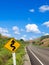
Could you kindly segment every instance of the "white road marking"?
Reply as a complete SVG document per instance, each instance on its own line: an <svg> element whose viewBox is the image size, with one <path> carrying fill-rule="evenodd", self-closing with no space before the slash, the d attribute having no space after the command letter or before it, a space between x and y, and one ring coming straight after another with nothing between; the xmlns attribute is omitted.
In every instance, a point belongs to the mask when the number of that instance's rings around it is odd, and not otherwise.
<svg viewBox="0 0 49 65"><path fill-rule="evenodd" d="M44 65L38 57L29 49L33 55L39 62L41 65Z"/></svg>

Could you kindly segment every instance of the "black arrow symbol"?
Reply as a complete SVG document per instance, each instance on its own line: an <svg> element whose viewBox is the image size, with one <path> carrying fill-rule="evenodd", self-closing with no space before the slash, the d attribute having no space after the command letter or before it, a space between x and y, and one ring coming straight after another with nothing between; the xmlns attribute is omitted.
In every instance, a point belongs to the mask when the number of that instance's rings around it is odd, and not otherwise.
<svg viewBox="0 0 49 65"><path fill-rule="evenodd" d="M14 49L12 49L14 52L15 46L13 46L15 42L16 41L12 40L10 46Z"/></svg>

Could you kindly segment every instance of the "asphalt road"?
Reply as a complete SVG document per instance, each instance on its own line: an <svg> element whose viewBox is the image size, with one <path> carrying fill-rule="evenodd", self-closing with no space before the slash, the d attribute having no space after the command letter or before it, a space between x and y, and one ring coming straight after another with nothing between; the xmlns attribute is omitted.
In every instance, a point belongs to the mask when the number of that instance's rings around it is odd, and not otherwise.
<svg viewBox="0 0 49 65"><path fill-rule="evenodd" d="M30 45L31 46L29 46L26 48L29 56L30 57L31 65L49 65L49 48L42 48Z"/></svg>

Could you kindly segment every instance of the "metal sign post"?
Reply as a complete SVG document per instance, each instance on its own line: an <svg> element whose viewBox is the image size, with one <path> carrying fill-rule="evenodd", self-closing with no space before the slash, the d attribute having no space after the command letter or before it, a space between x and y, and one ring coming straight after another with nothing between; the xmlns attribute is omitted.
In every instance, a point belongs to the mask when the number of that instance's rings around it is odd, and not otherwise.
<svg viewBox="0 0 49 65"><path fill-rule="evenodd" d="M19 48L20 44L16 41L14 40L16 39L12 39L10 40L3 46L12 52L13 61L13 65L16 65L16 56L15 51Z"/></svg>
<svg viewBox="0 0 49 65"><path fill-rule="evenodd" d="M16 65L16 56L15 51L13 54L12 52L13 61L13 65Z"/></svg>

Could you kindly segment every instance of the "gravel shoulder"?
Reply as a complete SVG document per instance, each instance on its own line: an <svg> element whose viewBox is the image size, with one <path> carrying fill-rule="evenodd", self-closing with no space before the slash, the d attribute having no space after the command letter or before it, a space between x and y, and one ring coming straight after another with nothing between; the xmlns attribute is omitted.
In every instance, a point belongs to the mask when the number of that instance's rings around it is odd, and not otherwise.
<svg viewBox="0 0 49 65"><path fill-rule="evenodd" d="M27 51L25 47L25 51L26 53L24 57L24 65L31 65L31 64Z"/></svg>

